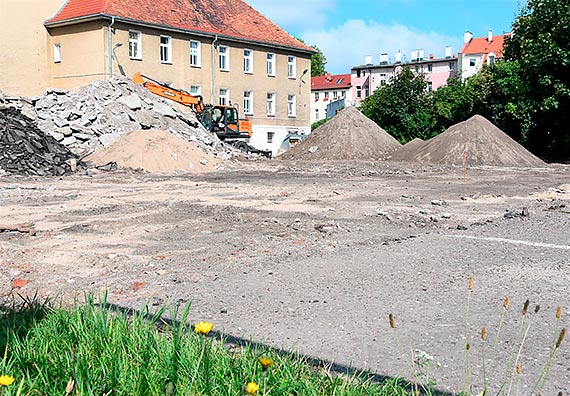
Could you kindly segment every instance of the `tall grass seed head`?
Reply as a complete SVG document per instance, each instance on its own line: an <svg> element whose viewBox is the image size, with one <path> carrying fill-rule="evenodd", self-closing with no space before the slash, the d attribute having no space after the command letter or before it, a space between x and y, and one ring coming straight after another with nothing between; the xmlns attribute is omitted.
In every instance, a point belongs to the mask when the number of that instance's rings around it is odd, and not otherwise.
<svg viewBox="0 0 570 396"><path fill-rule="evenodd" d="M392 313L390 313L389 316L389 323L391 328L394 329L395 329L396 325L395 327L395 321L394 317Z"/></svg>
<svg viewBox="0 0 570 396"><path fill-rule="evenodd" d="M518 365L517 363L516 370L516 371L518 375L522 375L522 367L520 363Z"/></svg>
<svg viewBox="0 0 570 396"><path fill-rule="evenodd" d="M535 314L539 312L540 308L540 305L536 305L535 308L534 313L535 311Z"/></svg>
<svg viewBox="0 0 570 396"><path fill-rule="evenodd" d="M247 394L255 394L259 390L259 386L254 382L248 382L246 386L246 390Z"/></svg>
<svg viewBox="0 0 570 396"><path fill-rule="evenodd" d="M557 319L561 319L562 315L562 307L560 306L558 306L556 312L556 317Z"/></svg>
<svg viewBox="0 0 570 396"><path fill-rule="evenodd" d="M481 337L483 341L486 341L487 337L487 331L486 327L482 327L481 333Z"/></svg>
<svg viewBox="0 0 570 396"><path fill-rule="evenodd" d="M522 315L525 316L526 316L529 307L530 301L527 299L524 304L523 306Z"/></svg>
<svg viewBox="0 0 570 396"><path fill-rule="evenodd" d="M466 343L466 346L465 347L467 351L469 351L471 347L470 344L471 343Z"/></svg>
<svg viewBox="0 0 570 396"><path fill-rule="evenodd" d="M266 357L262 357L258 359L258 361L262 367L262 368L264 371L266 370L274 364L274 360L271 358Z"/></svg>
<svg viewBox="0 0 570 396"><path fill-rule="evenodd" d="M503 306L505 310L508 309L510 303L510 299L509 296L506 296L504 302Z"/></svg>
<svg viewBox="0 0 570 396"><path fill-rule="evenodd" d="M210 322L206 322L202 321L203 322L196 323L194 328L196 333L198 334L202 334L206 335L207 334L212 330L214 325Z"/></svg>
<svg viewBox="0 0 570 396"><path fill-rule="evenodd" d="M14 377L13 377L9 375L1 375L0 378L0 386L10 386L14 381Z"/></svg>
<svg viewBox="0 0 570 396"><path fill-rule="evenodd" d="M558 348L560 347L563 340L565 336L566 332L566 328L563 328L560 333L559 337L556 343L556 348Z"/></svg>
<svg viewBox="0 0 570 396"><path fill-rule="evenodd" d="M472 275L469 279L469 289L470 291L473 290L474 282L474 278Z"/></svg>

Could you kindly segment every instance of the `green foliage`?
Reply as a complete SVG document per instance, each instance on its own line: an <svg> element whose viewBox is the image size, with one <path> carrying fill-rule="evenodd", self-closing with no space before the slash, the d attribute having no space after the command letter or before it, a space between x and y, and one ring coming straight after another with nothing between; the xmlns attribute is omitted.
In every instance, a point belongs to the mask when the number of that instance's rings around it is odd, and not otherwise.
<svg viewBox="0 0 570 396"><path fill-rule="evenodd" d="M311 77L320 76L326 74L326 66L327 60L325 56L321 50L315 45L311 46L316 52L312 55L311 60Z"/></svg>
<svg viewBox="0 0 570 396"><path fill-rule="evenodd" d="M430 126L431 120L430 109L433 97L427 92L427 82L425 76L421 74L416 75L409 67L405 67L392 78L389 83L381 87L363 101L361 109L364 114L378 124L402 143L406 143L416 137L427 139L433 136Z"/></svg>
<svg viewBox="0 0 570 396"><path fill-rule="evenodd" d="M325 119L322 119L313 123L311 126L311 132L318 128L320 126L324 124L328 121L328 118L323 118Z"/></svg>

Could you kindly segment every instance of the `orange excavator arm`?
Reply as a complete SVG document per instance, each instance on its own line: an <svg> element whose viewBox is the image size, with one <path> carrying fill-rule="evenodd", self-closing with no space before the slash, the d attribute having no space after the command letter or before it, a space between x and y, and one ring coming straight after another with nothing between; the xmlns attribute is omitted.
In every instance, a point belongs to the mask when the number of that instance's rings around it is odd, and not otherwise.
<svg viewBox="0 0 570 396"><path fill-rule="evenodd" d="M133 75L133 82L140 84L147 88L151 92L162 97L169 99L188 107L192 108L197 114L201 114L203 112L204 106L201 96L195 96L183 90L172 88L164 84L149 77L142 75L139 71Z"/></svg>

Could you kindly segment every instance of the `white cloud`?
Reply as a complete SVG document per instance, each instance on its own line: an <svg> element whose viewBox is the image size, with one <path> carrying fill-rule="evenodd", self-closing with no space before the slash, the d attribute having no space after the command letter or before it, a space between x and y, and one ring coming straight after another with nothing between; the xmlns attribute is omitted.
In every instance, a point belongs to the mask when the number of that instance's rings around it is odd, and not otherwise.
<svg viewBox="0 0 570 396"><path fill-rule="evenodd" d="M327 0L287 0L286 4L275 0L247 0L247 3L280 26L291 32L301 31L308 26L319 29L324 25L329 14L336 10L335 1Z"/></svg>
<svg viewBox="0 0 570 396"><path fill-rule="evenodd" d="M351 67L364 64L366 55L372 55L374 65L378 64L380 53L388 53L391 61L393 62L397 51L401 49L403 60L410 59L410 51L416 49L424 49L426 58L431 52L437 57L444 57L445 46L450 45L454 54L458 52L462 43L462 37L447 36L434 32L425 32L399 24L383 24L373 21L356 20L352 19L345 22L339 26L324 30L306 30L299 36L309 45L317 44L327 58L327 70L334 74L349 73Z"/></svg>

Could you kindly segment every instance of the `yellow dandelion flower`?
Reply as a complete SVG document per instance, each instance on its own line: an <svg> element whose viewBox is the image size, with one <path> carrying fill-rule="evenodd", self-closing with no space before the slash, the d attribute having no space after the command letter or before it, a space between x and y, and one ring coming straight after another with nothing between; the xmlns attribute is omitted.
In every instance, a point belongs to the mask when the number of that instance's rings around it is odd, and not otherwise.
<svg viewBox="0 0 570 396"><path fill-rule="evenodd" d="M254 382L249 382L246 386L246 392L249 394L255 394L259 390L259 386Z"/></svg>
<svg viewBox="0 0 570 396"><path fill-rule="evenodd" d="M1 375L0 378L0 386L7 386L11 385L14 381L14 377L7 375Z"/></svg>
<svg viewBox="0 0 570 396"><path fill-rule="evenodd" d="M213 323L209 322L205 322L203 321L196 324L195 325L195 332L199 334L203 334L205 335L209 333L213 328Z"/></svg>
<svg viewBox="0 0 570 396"><path fill-rule="evenodd" d="M274 360L270 358L266 357L262 357L258 359L258 361L261 365L264 371L265 370L266 370L274 364Z"/></svg>

